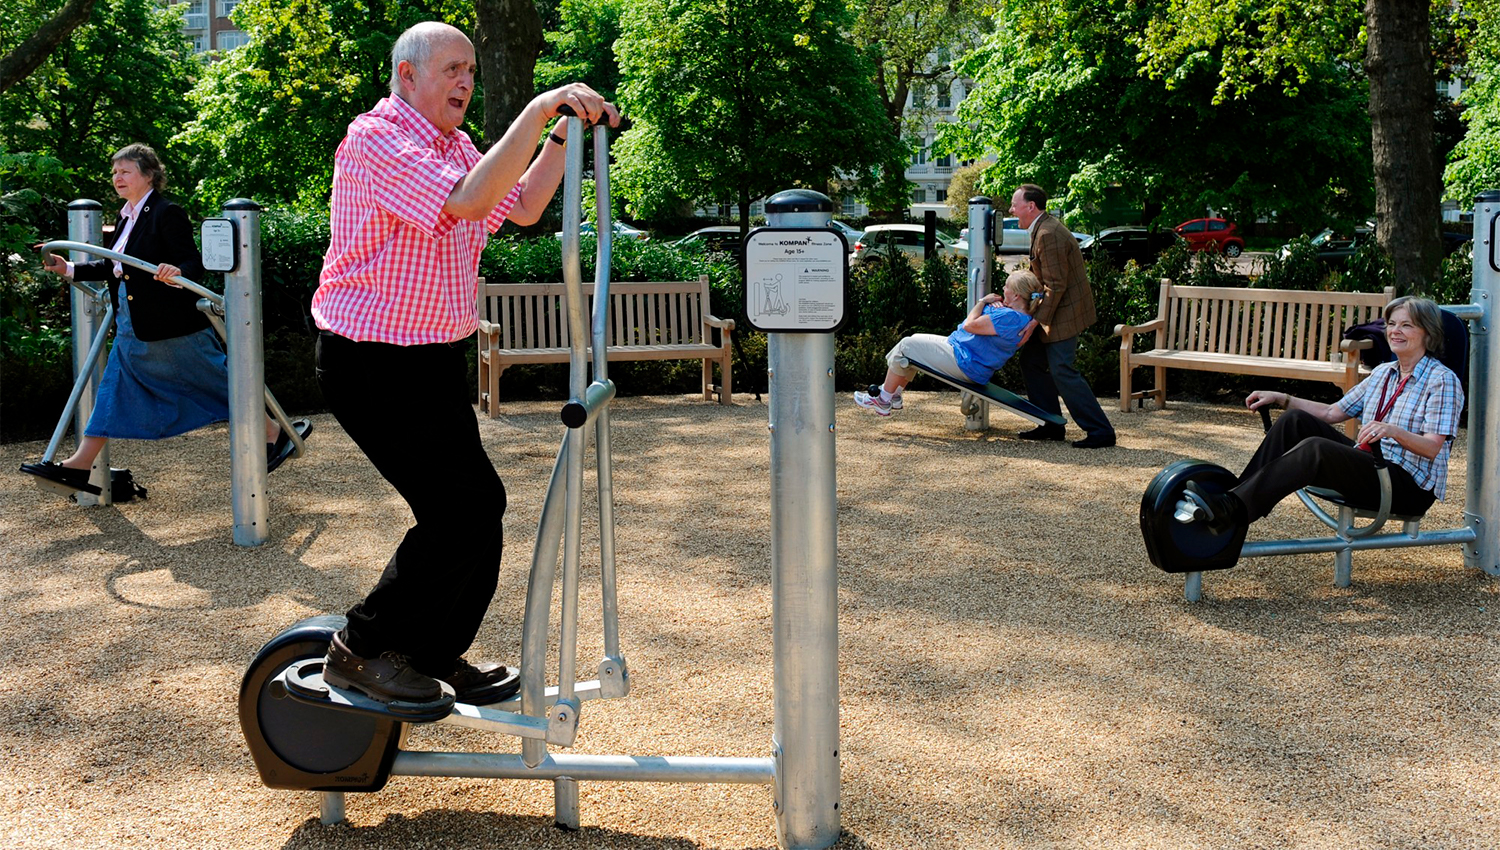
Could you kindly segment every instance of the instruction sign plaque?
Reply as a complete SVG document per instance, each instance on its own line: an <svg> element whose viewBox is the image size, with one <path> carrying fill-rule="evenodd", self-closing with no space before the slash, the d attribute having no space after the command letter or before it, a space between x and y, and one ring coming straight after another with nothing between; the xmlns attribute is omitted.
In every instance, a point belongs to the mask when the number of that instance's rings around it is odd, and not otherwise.
<svg viewBox="0 0 1500 850"><path fill-rule="evenodd" d="M237 264L237 248L234 222L226 218L210 218L203 221L200 228L202 251L203 267L208 271L233 272Z"/></svg>
<svg viewBox="0 0 1500 850"><path fill-rule="evenodd" d="M795 332L830 333L842 326L846 317L848 267L848 247L841 233L831 229L811 228L764 227L751 230L745 242L746 317L752 327L763 332Z"/></svg>

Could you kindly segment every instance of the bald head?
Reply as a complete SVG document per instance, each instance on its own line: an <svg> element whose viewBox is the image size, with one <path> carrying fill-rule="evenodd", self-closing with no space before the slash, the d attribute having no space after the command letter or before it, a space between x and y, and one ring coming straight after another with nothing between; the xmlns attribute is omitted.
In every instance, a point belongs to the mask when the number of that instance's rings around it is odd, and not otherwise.
<svg viewBox="0 0 1500 850"><path fill-rule="evenodd" d="M401 94L399 67L402 62L410 63L416 69L424 69L430 60L436 45L447 40L457 39L473 47L465 33L452 26L438 21L428 21L413 25L401 34L392 47L391 58L390 90L392 94Z"/></svg>

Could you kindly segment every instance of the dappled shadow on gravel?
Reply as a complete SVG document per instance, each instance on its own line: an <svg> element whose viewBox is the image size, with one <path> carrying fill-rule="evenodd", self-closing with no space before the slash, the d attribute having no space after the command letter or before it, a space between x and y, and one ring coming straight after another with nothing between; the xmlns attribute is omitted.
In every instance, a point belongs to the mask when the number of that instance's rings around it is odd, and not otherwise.
<svg viewBox="0 0 1500 850"><path fill-rule="evenodd" d="M1500 582L1464 568L1458 546L1357 553L1352 589L1333 588L1331 555L1257 559L1205 577L1203 603L1184 603L1181 579L1150 567L1137 528L1140 493L1159 468L1187 456L1239 469L1259 438L1258 419L1232 406L1175 403L1162 411L1112 412L1120 447L1093 452L1015 439L1028 424L993 411L989 432L965 432L955 394L912 391L902 412L883 419L837 399L843 848L1484 847L1500 832ZM232 544L226 431L221 426L159 443L116 442L114 461L150 488L150 499L109 508L80 509L36 488L14 468L41 455L42 443L0 445L0 795L0 840L13 847L365 847L772 848L777 842L767 787L583 783L579 833L552 827L550 783L396 777L379 793L348 796L348 825L320 826L315 794L262 788L236 725L235 702L244 665L265 640L304 616L346 610L372 585L412 519L332 419L322 415L304 457L271 476L269 540L254 550ZM747 395L728 408L686 396L619 398L612 408L620 630L634 688L628 699L584 704L577 753L764 756L772 750L771 594L768 409ZM562 435L555 403L519 402L479 429L509 493L501 584L471 658L516 660L523 595L544 491ZM589 678L602 653L596 512L585 507L579 665ZM411 749L515 751L514 741L448 727L410 730ZM1251 539L1325 535L1294 502L1255 526ZM1459 438L1448 502L1435 507L1424 526L1461 526L1466 444ZM442 447L413 445L441 463Z"/></svg>

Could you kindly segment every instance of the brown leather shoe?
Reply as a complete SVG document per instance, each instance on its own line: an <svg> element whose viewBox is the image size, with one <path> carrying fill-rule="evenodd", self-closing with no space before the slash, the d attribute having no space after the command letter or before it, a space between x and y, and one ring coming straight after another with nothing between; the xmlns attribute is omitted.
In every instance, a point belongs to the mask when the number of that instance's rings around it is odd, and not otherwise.
<svg viewBox="0 0 1500 850"><path fill-rule="evenodd" d="M487 705L502 701L514 695L519 689L519 670L496 664L475 665L460 657L447 674L437 673L432 677L444 681L454 689L457 702L473 705Z"/></svg>
<svg viewBox="0 0 1500 850"><path fill-rule="evenodd" d="M446 699L441 686L436 680L415 670L404 655L388 651L371 660L353 655L338 634L332 637L324 663L323 677L325 682L336 687L355 689L380 702L432 703Z"/></svg>

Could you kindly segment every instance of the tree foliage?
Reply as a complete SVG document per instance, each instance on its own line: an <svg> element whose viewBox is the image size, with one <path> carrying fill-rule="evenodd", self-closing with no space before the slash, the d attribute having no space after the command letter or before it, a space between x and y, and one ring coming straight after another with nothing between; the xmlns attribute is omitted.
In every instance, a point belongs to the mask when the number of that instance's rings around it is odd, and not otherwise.
<svg viewBox="0 0 1500 850"><path fill-rule="evenodd" d="M386 0L243 0L235 10L235 23L251 36L248 45L226 52L208 68L189 98L198 115L185 129L180 141L198 152L204 176L199 188L212 204L236 196L317 206L326 204L331 185L334 153L351 120L389 93L389 54L396 37L411 25L426 20L444 20L465 31L473 31L473 7L450 0L411 3ZM478 112L471 105L468 130L477 137L472 124Z"/></svg>
<svg viewBox="0 0 1500 850"><path fill-rule="evenodd" d="M620 73L613 46L622 33L621 18L625 0L563 0L557 7L558 27L544 34L546 45L536 64L535 85L537 91L546 91L572 82L584 82L608 99L613 100L619 87Z"/></svg>
<svg viewBox="0 0 1500 850"><path fill-rule="evenodd" d="M1486 0L1471 5L1477 24L1468 57L1472 80L1460 96L1467 133L1454 150L1445 175L1447 196L1466 207L1478 192L1500 187L1500 1Z"/></svg>
<svg viewBox="0 0 1500 850"><path fill-rule="evenodd" d="M166 157L170 176L181 185L187 165L167 154L168 142L192 114L184 100L200 67L182 31L181 7L163 8L151 0L97 0L87 23L77 28L36 70L0 95L0 142L11 151L45 153L81 175L75 191L109 203L116 197L109 182L109 155L126 144L140 142L152 145Z"/></svg>
<svg viewBox="0 0 1500 850"><path fill-rule="evenodd" d="M18 44L11 44L9 38L0 38L0 65L0 93L4 91L39 67L72 33L76 28L88 21L96 0L69 0L66 4L44 20L31 34Z"/></svg>
<svg viewBox="0 0 1500 850"><path fill-rule="evenodd" d="M891 160L893 141L873 84L873 66L844 37L851 23L843 0L638 0L627 7L622 36L616 45L623 81L619 96L634 124L616 143L617 185L637 215L676 210L682 201L738 202L744 226L752 199L795 186L822 187L837 176L872 176L875 166Z"/></svg>
<svg viewBox="0 0 1500 850"><path fill-rule="evenodd" d="M970 51L990 28L994 0L850 0L856 18L851 31L852 40L870 57L874 65L876 90L882 101L892 135L903 142L892 161L883 165L877 186L868 190L866 199L874 209L890 210L904 207L911 193L904 172L911 151L927 143L917 135L935 115L936 93L949 90L956 78L952 59Z"/></svg>
<svg viewBox="0 0 1500 850"><path fill-rule="evenodd" d="M1037 182L1062 198L1074 218L1102 205L1111 187L1169 224L1212 207L1252 222L1259 213L1275 212L1311 227L1331 217L1348 221L1365 214L1372 202L1369 127L1359 70L1335 56L1242 68L1240 79L1261 71L1277 75L1258 86L1235 86L1228 98L1220 69L1244 65L1231 45L1182 41L1197 46L1168 67L1144 50L1154 36L1153 27L1175 0L1153 3L1124 0L1006 0L994 33L959 66L976 84L959 109L959 124L942 127L941 145L967 158L997 155L980 188L1006 195L1018 182Z"/></svg>

